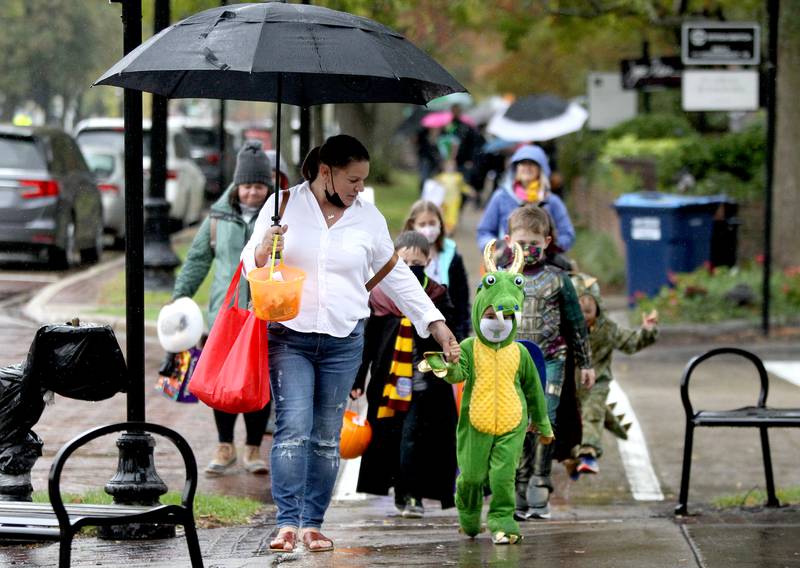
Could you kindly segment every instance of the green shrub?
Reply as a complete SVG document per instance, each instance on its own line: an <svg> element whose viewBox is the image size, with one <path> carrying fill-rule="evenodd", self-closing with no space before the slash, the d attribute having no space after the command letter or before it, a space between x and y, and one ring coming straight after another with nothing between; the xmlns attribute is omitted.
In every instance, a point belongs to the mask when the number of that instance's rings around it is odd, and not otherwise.
<svg viewBox="0 0 800 568"><path fill-rule="evenodd" d="M761 317L762 294L762 266L756 262L745 262L742 267L718 267L714 269L702 267L690 273L670 274L671 286L664 286L654 298L638 297L637 302L640 310L648 311L654 308L658 309L662 321L669 323L686 322L708 323L731 319L757 320ZM793 267L780 272L773 272L770 285L771 303L771 317L778 323L787 321L791 315L800 313L800 267Z"/></svg>
<svg viewBox="0 0 800 568"><path fill-rule="evenodd" d="M606 131L605 138L611 140L629 135L639 139L678 138L694 134L695 132L687 118L683 115L661 114L643 114L621 123Z"/></svg>

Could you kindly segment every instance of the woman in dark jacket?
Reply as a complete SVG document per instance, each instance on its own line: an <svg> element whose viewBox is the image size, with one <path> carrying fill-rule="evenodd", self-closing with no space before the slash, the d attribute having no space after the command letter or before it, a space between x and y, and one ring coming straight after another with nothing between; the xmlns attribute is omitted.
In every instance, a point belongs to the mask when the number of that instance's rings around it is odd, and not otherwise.
<svg viewBox="0 0 800 568"><path fill-rule="evenodd" d="M256 219L272 188L272 167L259 141L246 141L238 155L233 183L214 204L197 232L174 287L173 300L183 296L192 297L205 279L213 263L215 267L211 286L208 319L211 327L224 299L228 286L239 265L241 251L251 236ZM213 458L204 471L210 475L223 474L232 468L238 459L234 443L234 427L238 415L213 410L218 433L218 444ZM264 409L244 414L247 436L242 463L246 470L255 474L265 474L268 470L266 462L260 455L260 448L270 410L269 403ZM239 307L247 307L250 295L247 281L242 279L239 292Z"/></svg>

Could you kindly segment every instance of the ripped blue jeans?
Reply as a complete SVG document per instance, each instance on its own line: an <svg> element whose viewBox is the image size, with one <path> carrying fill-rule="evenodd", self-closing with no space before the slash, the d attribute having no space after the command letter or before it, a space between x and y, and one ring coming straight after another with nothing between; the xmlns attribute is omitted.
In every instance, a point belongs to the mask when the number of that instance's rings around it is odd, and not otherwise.
<svg viewBox="0 0 800 568"><path fill-rule="evenodd" d="M360 321L348 337L339 338L324 334L296 332L278 323L269 323L269 362L272 399L276 414L276 422L271 453L271 482L273 499L277 507L277 526L320 528L331 498L339 467L339 439L345 406L362 358L364 330L364 321Z"/></svg>

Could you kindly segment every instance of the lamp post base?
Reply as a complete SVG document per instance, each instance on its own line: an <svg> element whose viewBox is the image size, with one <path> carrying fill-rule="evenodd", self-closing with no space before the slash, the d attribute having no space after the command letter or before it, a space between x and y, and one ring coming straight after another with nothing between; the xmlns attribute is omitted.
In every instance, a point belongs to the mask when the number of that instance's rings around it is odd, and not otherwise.
<svg viewBox="0 0 800 568"><path fill-rule="evenodd" d="M105 486L105 491L114 498L114 502L123 505L158 505L160 496L167 492L167 487L155 471L153 452L155 440L151 435L143 432L129 432L122 433L117 442L119 453L118 468L116 474ZM171 538L175 536L175 525L160 523L134 523L136 524L104 526L99 527L99 538L111 540L125 540Z"/></svg>

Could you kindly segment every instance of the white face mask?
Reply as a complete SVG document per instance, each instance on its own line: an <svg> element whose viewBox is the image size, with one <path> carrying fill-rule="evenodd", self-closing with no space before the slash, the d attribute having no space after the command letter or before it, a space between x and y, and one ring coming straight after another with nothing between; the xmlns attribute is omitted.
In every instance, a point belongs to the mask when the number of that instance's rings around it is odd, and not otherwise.
<svg viewBox="0 0 800 568"><path fill-rule="evenodd" d="M416 231L425 236L429 243L434 243L439 236L441 231L440 227L437 225L429 225L417 228Z"/></svg>
<svg viewBox="0 0 800 568"><path fill-rule="evenodd" d="M498 319L482 318L479 325L481 334L487 341L494 343L499 343L508 338L512 331L513 327L513 320L509 318Z"/></svg>

